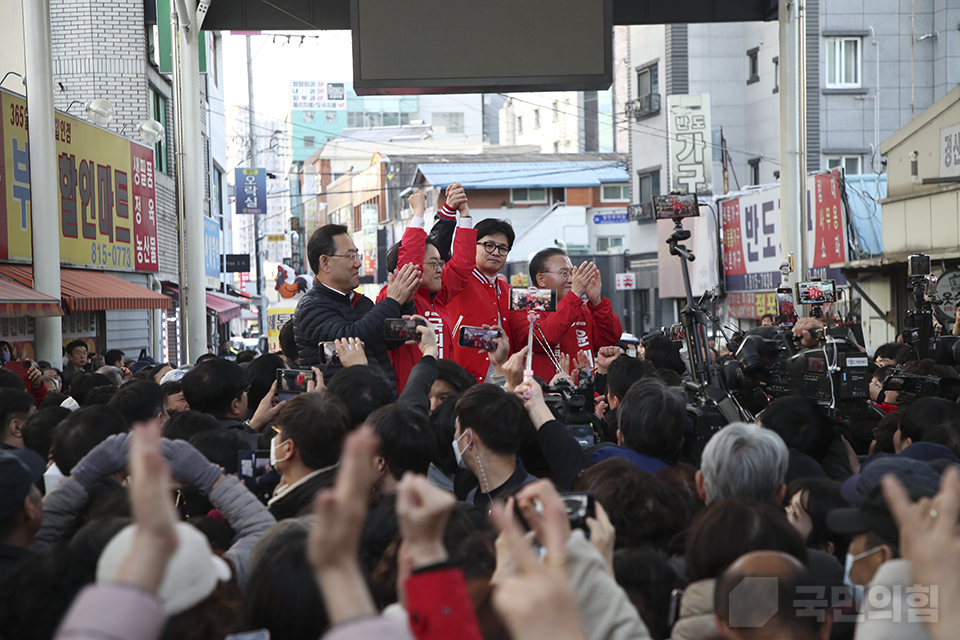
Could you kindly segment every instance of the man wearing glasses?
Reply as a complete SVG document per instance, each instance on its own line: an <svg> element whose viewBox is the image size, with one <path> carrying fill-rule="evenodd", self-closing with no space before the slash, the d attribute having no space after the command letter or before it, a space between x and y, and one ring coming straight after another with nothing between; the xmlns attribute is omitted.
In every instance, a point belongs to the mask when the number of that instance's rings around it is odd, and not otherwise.
<svg viewBox="0 0 960 640"><path fill-rule="evenodd" d="M89 359L88 347L86 342L82 340L75 340L66 345L66 354L68 361L64 368L62 376L65 389L68 385L72 377L81 372L90 372L92 369Z"/></svg>
<svg viewBox="0 0 960 640"><path fill-rule="evenodd" d="M470 276L473 265L473 252L476 236L463 187L455 182L446 188L446 202L439 215L460 212L451 258L446 267L436 240L428 236L424 229L425 195L421 193L410 195L409 202L414 215L404 233L402 240L391 248L386 257L387 269L392 272L409 263L422 265L423 273L419 287L413 299L414 305L413 313L424 317L435 327L439 359L452 359L451 315L446 305L462 291ZM398 391L402 392L412 369L423 356L417 344L402 346L390 352L396 376ZM383 289L378 299L382 299L385 294Z"/></svg>
<svg viewBox="0 0 960 640"><path fill-rule="evenodd" d="M377 303L353 290L358 287L363 257L343 225L329 224L318 228L309 239L307 250L309 263L315 274L313 286L299 301L294 317L294 335L299 353L300 365L305 368L320 364L319 343L349 337L359 338L364 344L369 363L380 366L394 387L396 383L385 340L383 327L385 319L400 317L402 306L411 300L419 285L421 268L419 264L408 264L397 270L385 293L384 299ZM339 370L340 366L328 366L323 373L327 381Z"/></svg>
<svg viewBox="0 0 960 640"><path fill-rule="evenodd" d="M461 326L501 326L506 336L510 336L508 319L509 313L510 287L498 273L504 266L515 239L514 231L509 221L491 218L483 220L476 224L476 248L474 269L463 290L447 304L453 323L453 359L482 383L492 374L490 352L460 346L456 338Z"/></svg>
<svg viewBox="0 0 960 640"><path fill-rule="evenodd" d="M537 288L557 290L557 310L553 312L541 312L536 322L533 345L533 374L548 382L559 372L560 355L567 355L572 363L577 362L580 352L586 352L592 368L597 350L601 347L615 345L622 335L621 322L613 311L610 300L601 296L601 274L594 262L585 262L575 268L566 252L558 248L548 248L540 251L530 260L529 269L531 281ZM527 343L529 324L527 311L512 311L511 316L511 343L517 350Z"/></svg>

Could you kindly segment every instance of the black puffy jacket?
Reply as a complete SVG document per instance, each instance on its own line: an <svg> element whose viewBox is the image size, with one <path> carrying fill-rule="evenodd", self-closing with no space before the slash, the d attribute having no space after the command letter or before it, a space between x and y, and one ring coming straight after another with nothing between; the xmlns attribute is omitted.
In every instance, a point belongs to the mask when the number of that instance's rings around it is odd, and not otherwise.
<svg viewBox="0 0 960 640"><path fill-rule="evenodd" d="M363 341L367 358L371 365L379 365L390 382L396 396L396 382L394 370L388 354L388 345L384 338L384 319L401 317L403 312L400 304L389 297L376 304L363 295L355 294L352 303L349 296L342 294L327 287L315 279L312 289L306 292L298 303L294 318L294 334L302 367L320 365L318 343L342 338L355 337ZM328 367L324 372L324 377L327 382L341 367Z"/></svg>

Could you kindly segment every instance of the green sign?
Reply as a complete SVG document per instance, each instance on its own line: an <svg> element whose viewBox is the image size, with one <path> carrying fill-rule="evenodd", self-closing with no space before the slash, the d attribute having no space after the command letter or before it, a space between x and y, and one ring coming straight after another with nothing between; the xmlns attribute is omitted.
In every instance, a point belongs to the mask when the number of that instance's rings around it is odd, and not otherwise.
<svg viewBox="0 0 960 640"><path fill-rule="evenodd" d="M158 46L160 73L173 74L173 54L171 26L171 0L156 0L158 34L156 46ZM206 73L206 51L205 32L200 31L199 38L199 67L200 73Z"/></svg>

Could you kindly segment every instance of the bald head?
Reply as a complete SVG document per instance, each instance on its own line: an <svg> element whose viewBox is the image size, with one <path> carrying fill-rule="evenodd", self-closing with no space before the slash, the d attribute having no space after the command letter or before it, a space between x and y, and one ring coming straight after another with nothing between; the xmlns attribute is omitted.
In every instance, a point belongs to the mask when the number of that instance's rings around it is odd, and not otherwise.
<svg viewBox="0 0 960 640"><path fill-rule="evenodd" d="M794 557L778 551L755 551L743 555L727 568L718 580L714 596L716 623L721 637L733 640L771 639L794 640L816 640L829 637L832 622L829 615L824 614L822 625L815 616L797 614L812 600L822 600L823 587L818 587L810 582L806 567Z"/></svg>

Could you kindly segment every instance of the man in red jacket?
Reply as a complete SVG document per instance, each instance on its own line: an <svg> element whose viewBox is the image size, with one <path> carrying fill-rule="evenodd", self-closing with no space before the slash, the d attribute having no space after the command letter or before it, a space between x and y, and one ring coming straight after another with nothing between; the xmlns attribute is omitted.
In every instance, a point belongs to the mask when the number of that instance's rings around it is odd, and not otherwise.
<svg viewBox="0 0 960 640"><path fill-rule="evenodd" d="M587 352L592 366L596 352L600 347L615 345L623 334L619 318L614 313L609 299L601 297L601 273L593 262L585 262L575 269L566 252L558 248L548 248L537 253L529 263L530 280L539 288L557 290L557 310L553 312L539 312L535 321L533 371L535 376L549 382L558 371L554 363L563 354L569 356L571 362L576 362L579 352ZM511 311L510 321L512 349L518 350L527 344L529 324L528 311Z"/></svg>
<svg viewBox="0 0 960 640"><path fill-rule="evenodd" d="M392 247L387 256L387 268L399 268L408 263L422 265L423 273L420 285L414 297L414 313L425 317L436 328L439 358L450 358L452 354L450 347L453 341L450 313L445 305L464 288L473 266L473 253L476 237L463 188L455 183L447 188L447 198L444 211L461 211L450 264L445 267L438 248L428 240L424 227L425 198L423 194L410 195L410 204L415 213L398 246ZM390 357L396 377L398 393L402 392L411 371L422 355L416 343L391 350ZM380 293L379 300L385 295L385 287Z"/></svg>

